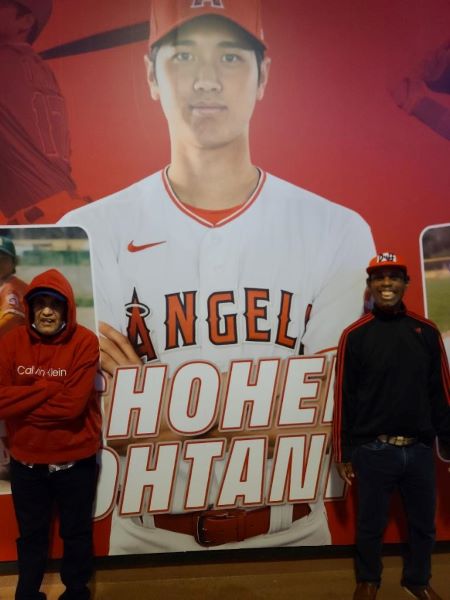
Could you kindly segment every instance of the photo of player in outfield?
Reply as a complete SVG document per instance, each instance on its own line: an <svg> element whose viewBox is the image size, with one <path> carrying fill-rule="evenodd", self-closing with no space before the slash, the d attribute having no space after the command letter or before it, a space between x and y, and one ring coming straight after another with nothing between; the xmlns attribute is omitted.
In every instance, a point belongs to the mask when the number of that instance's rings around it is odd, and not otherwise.
<svg viewBox="0 0 450 600"><path fill-rule="evenodd" d="M421 239L422 273L424 285L424 295L426 311L426 315L437 324L441 332L446 350L450 361L450 314L448 306L450 294L450 223L434 225L427 228L422 232Z"/></svg>
<svg viewBox="0 0 450 600"><path fill-rule="evenodd" d="M46 267L51 268L57 267L62 272L73 280L76 293L78 322L88 328L95 331L92 285L88 241L85 232L77 228L43 227L13 227L0 229L0 339L17 326L24 325L26 318L24 298L29 288L29 282ZM9 479L9 448L4 420L0 422L0 495L9 495L11 491Z"/></svg>
<svg viewBox="0 0 450 600"><path fill-rule="evenodd" d="M16 268L18 260L15 245L13 241L10 237L4 235L0 235L0 339L9 331L13 328L23 323L25 318L23 302L23 298L28 288L27 284L20 278L16 274ZM9 479L9 454L6 443L6 433L3 421L0 421L0 494L3 493L3 488L2 481Z"/></svg>
<svg viewBox="0 0 450 600"><path fill-rule="evenodd" d="M262 28L260 0L154 0L151 5L149 52L145 59L151 98L160 104L167 120L172 156L168 167L111 196L64 216L62 223L83 226L91 237L97 315L100 320L103 371L112 376L118 366L156 362L168 365L169 375L186 362L204 360L215 364L225 378L231 360L310 355L335 348L342 329L362 313L364 285L364 267L376 251L368 224L355 212L273 176L252 163L248 132L256 103L262 100L269 81L270 63ZM113 514L110 554L167 552L205 549L196 536L195 526L203 516L201 510L187 523L184 506L189 470L187 461L181 461L175 486L175 498L170 514L123 517ZM323 500L323 481L314 501L308 504L282 504L247 510L245 519L253 522L238 539L229 529L215 549L329 544L331 540ZM212 482L211 509L217 499L220 460ZM165 423L161 432L165 439L184 439ZM269 447L273 447L278 431L274 428L268 432ZM205 437L217 430L216 423Z"/></svg>

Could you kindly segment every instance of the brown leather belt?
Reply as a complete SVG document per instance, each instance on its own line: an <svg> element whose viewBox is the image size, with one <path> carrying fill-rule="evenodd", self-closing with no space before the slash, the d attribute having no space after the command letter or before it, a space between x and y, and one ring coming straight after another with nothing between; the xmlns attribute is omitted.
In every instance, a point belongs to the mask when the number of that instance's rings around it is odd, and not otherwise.
<svg viewBox="0 0 450 600"><path fill-rule="evenodd" d="M414 437L396 436L389 436L385 434L377 436L377 439L381 442L396 446L409 446L418 442L418 438Z"/></svg>
<svg viewBox="0 0 450 600"><path fill-rule="evenodd" d="M247 511L243 509L232 509L201 511L179 514L160 514L154 516L155 527L175 532L194 536L195 540L203 546L216 546L231 542L236 542L269 532L270 523L270 506ZM310 514L312 510L308 504L293 504L293 512L292 521L298 520Z"/></svg>

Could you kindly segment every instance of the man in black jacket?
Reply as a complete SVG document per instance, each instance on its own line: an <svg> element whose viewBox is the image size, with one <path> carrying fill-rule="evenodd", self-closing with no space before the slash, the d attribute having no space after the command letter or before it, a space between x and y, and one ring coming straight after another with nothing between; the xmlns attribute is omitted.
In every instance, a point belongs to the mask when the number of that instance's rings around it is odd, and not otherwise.
<svg viewBox="0 0 450 600"><path fill-rule="evenodd" d="M356 474L358 486L358 506L355 572L357 585L353 598L357 600L376 598L382 571L381 554L383 533L387 523L390 497L395 488L399 489L408 519L409 537L409 551L404 561L402 587L412 596L419 599L441 600L429 584L431 573L431 555L435 539L435 475L433 445L436 435L439 439L441 454L446 458L450 458L450 415L448 362L439 332L433 323L407 310L402 300L409 281L406 264L398 255L385 251L369 263L367 284L374 302L373 310L344 330L338 346L334 422L334 454L340 476L350 485Z"/></svg>

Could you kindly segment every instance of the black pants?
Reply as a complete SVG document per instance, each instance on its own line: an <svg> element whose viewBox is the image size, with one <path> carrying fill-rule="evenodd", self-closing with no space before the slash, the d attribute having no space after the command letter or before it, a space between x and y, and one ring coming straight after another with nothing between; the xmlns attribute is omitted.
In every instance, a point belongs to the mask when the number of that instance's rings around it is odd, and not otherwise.
<svg viewBox="0 0 450 600"><path fill-rule="evenodd" d="M44 597L39 591L45 571L49 547L49 533L54 507L56 506L60 519L60 535L63 541L64 550L61 569L61 578L66 588L63 598L69 600L84 600L91 597L87 584L92 574L93 566L92 537L92 509L96 490L97 474L96 455L79 461L70 469L49 473L47 465L38 465L30 468L11 458L11 484L14 507L19 529L17 544L19 578L15 596L15 600L37 600Z"/></svg>
<svg viewBox="0 0 450 600"><path fill-rule="evenodd" d="M358 491L358 507L356 553L356 576L358 581L380 583L382 570L381 554L382 550L382 538L388 520L389 504L392 493L397 488L400 492L408 523L408 550L404 558L402 584L426 586L431 576L431 556L435 539L435 470L433 449L421 443L405 447L398 447L377 441L356 448L353 462L357 477Z"/></svg>

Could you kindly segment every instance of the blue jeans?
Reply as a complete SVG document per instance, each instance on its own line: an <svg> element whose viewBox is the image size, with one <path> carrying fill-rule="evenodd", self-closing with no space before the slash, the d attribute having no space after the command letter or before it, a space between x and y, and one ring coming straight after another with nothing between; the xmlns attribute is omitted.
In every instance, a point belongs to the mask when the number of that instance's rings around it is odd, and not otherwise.
<svg viewBox="0 0 450 600"><path fill-rule="evenodd" d="M63 597L72 600L86 600L91 596L87 585L92 573L93 564L92 543L92 511L96 488L97 472L96 455L80 460L70 469L49 473L47 466L40 465L30 468L11 458L11 483L13 500L19 531L17 542L19 578L15 596L16 600L37 600L46 597L39 590L45 570L49 547L49 533L54 507L58 510L60 521L59 533L63 540L64 550L61 568L61 578L66 587Z"/></svg>
<svg viewBox="0 0 450 600"><path fill-rule="evenodd" d="M432 447L419 443L404 447L398 447L376 440L356 448L353 459L353 465L356 475L358 498L356 553L355 565L357 581L380 583L382 570L381 554L382 550L382 540L388 519L390 498L395 489L399 490L407 518L409 539L408 550L404 558L402 584L419 585L427 585L431 576L431 556L435 540L435 465Z"/></svg>

